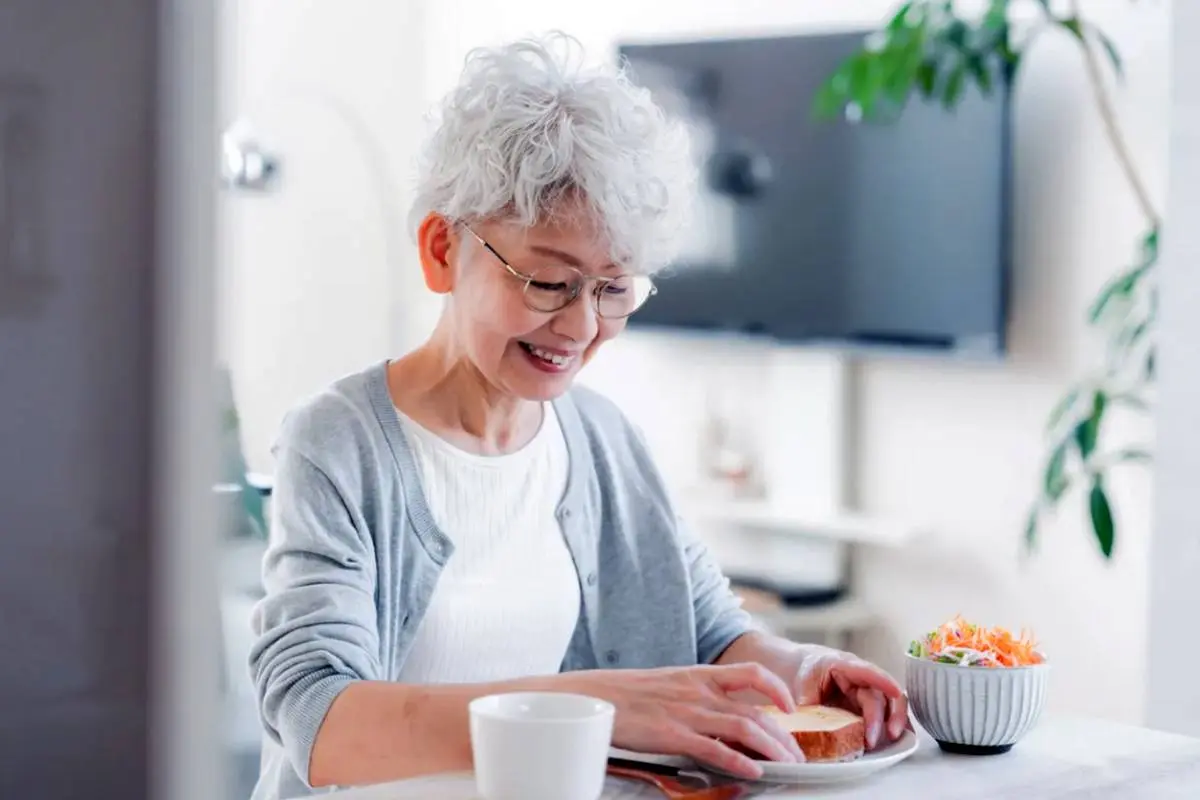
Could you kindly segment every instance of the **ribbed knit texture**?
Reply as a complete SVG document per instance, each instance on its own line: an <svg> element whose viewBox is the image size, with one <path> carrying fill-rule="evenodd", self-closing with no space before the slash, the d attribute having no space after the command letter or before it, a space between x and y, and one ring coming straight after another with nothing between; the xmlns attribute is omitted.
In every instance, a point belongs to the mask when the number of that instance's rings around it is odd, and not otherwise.
<svg viewBox="0 0 1200 800"><path fill-rule="evenodd" d="M454 543L454 551L440 577L399 678L404 683L458 683L491 681L558 672L578 620L581 602L578 576L555 512L568 478L569 460L564 438L554 409L546 403L544 421L535 437L516 453L487 457L462 451L397 411L417 462L423 489L436 526Z"/></svg>

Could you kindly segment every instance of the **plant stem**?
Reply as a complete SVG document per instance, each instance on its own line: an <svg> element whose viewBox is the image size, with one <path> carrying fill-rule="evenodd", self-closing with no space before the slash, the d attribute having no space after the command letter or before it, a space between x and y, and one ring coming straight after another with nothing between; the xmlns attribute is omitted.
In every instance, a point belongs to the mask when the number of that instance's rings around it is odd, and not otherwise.
<svg viewBox="0 0 1200 800"><path fill-rule="evenodd" d="M1148 190L1136 167L1126 139L1121 129L1101 70L1099 58L1087 30L1083 28L1080 38L1086 71L1099 113L1118 161L1143 213L1150 227L1157 228L1161 226L1161 218L1152 201ZM1070 13L1077 20L1081 20L1079 0L1071 0Z"/></svg>

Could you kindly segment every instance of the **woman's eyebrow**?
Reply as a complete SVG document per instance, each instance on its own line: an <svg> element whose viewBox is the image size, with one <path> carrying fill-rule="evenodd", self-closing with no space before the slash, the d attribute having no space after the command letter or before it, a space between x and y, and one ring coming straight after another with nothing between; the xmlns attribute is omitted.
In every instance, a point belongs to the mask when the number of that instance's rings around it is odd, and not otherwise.
<svg viewBox="0 0 1200 800"><path fill-rule="evenodd" d="M550 246L535 244L531 244L528 249L534 253L555 258L577 268L582 267L583 263L575 256L568 252Z"/></svg>
<svg viewBox="0 0 1200 800"><path fill-rule="evenodd" d="M555 258L569 265L583 270L585 266L582 261L570 253L551 246L535 244L531 244L528 248L531 252L536 254ZM616 264L610 263L603 266L600 271L606 273L621 273L620 268Z"/></svg>

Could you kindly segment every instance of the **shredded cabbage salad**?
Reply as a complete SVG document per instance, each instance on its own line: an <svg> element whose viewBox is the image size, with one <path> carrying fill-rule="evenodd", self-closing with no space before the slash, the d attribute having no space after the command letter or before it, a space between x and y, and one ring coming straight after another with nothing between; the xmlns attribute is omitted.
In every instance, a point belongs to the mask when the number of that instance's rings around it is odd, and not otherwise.
<svg viewBox="0 0 1200 800"><path fill-rule="evenodd" d="M908 651L911 656L932 661L962 666L999 668L1026 666L1044 663L1044 657L1037 649L1037 642L1023 629L1018 637L1005 628L995 627L988 628L968 622L959 615L923 637L912 641Z"/></svg>

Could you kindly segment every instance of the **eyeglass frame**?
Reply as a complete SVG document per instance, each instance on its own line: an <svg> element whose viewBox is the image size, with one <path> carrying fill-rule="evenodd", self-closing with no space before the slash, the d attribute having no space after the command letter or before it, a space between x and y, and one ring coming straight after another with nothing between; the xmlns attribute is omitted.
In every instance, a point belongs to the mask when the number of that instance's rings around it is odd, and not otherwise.
<svg viewBox="0 0 1200 800"><path fill-rule="evenodd" d="M576 267L569 264L554 265L570 269L579 274L582 279L579 290L568 301L558 308L549 311L531 306L528 299L528 291L531 284L535 282L535 277L517 270L487 241L466 224L462 226L477 242L497 259L510 275L524 282L522 297L525 304L529 309L541 313L556 313L569 307L585 294L583 286L590 282L595 282L595 287L590 291L596 298L595 311L598 316L607 320L627 319L643 307L648 300L659 291L650 276L626 274L612 277L589 275ZM643 278L649 283L649 291L644 300L627 314L615 317L605 315L601 310L601 294L604 288L624 277Z"/></svg>

